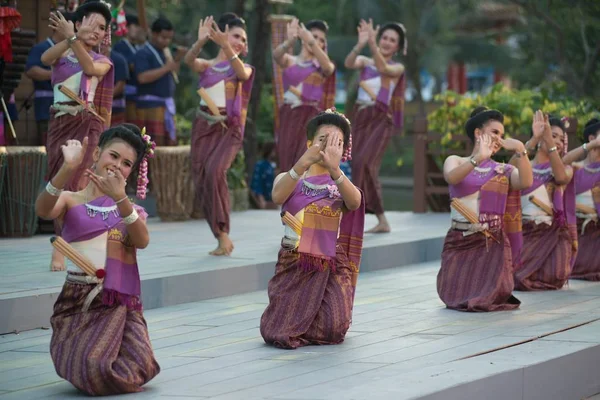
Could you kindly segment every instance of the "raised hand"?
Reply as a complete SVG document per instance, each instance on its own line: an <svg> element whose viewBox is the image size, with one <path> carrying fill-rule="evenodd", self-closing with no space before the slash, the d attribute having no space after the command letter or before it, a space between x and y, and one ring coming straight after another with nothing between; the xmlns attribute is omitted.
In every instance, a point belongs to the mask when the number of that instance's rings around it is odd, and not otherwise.
<svg viewBox="0 0 600 400"><path fill-rule="evenodd" d="M501 147L509 151L521 152L525 150L525 145L520 141L516 139L512 138L508 138L504 139L500 138L495 139Z"/></svg>
<svg viewBox="0 0 600 400"><path fill-rule="evenodd" d="M94 13L88 17L84 17L78 29L77 35L79 39L85 41L90 39L97 40L99 35L95 32L96 26L100 23L100 19L99 15Z"/></svg>
<svg viewBox="0 0 600 400"><path fill-rule="evenodd" d="M369 28L367 22L363 19L361 19L361 20L358 27L357 26L358 38L358 44L362 46L366 45L367 44L369 40L370 34Z"/></svg>
<svg viewBox="0 0 600 400"><path fill-rule="evenodd" d="M304 164L307 169L312 165L321 161L322 161L322 151L325 147L326 139L319 143L313 143L313 145L307 149L305 153L302 156L299 161Z"/></svg>
<svg viewBox="0 0 600 400"><path fill-rule="evenodd" d="M61 11L51 12L49 18L49 27L54 31L61 35L65 39L71 38L75 35L74 26L73 22L67 21L64 17L60 12Z"/></svg>
<svg viewBox="0 0 600 400"><path fill-rule="evenodd" d="M211 15L206 18L200 20L198 30L198 41L205 42L209 40L210 39L211 29L214 19Z"/></svg>
<svg viewBox="0 0 600 400"><path fill-rule="evenodd" d="M339 167L343 153L343 136L340 132L336 132L329 135L326 140L326 144L325 149L321 150L321 154L323 161L323 166L329 170L335 170Z"/></svg>
<svg viewBox="0 0 600 400"><path fill-rule="evenodd" d="M378 24L376 27L373 27L373 23L372 19L369 19L369 23L367 25L367 29L369 33L369 36L368 41L373 44L376 44L377 40L377 37L380 27Z"/></svg>
<svg viewBox="0 0 600 400"><path fill-rule="evenodd" d="M298 33L298 37L302 40L304 44L308 44L315 41L315 40L312 33L307 29L303 23L300 26Z"/></svg>
<svg viewBox="0 0 600 400"><path fill-rule="evenodd" d="M491 136L487 134L483 134L478 138L476 139L476 143L474 155L476 161L481 162L490 158L493 152L493 145Z"/></svg>
<svg viewBox="0 0 600 400"><path fill-rule="evenodd" d="M535 112L532 127L533 135L536 139L540 140L543 136L546 128L547 118L540 109Z"/></svg>
<svg viewBox="0 0 600 400"><path fill-rule="evenodd" d="M226 46L228 43L228 36L229 28L230 27L226 26L225 31L221 31L216 22L213 21L212 24L210 35L210 39L222 48Z"/></svg>
<svg viewBox="0 0 600 400"><path fill-rule="evenodd" d="M96 174L92 171L88 169L86 172L91 181L95 184L100 191L111 198L116 201L121 199L126 196L125 186L126 188L126 181L120 170L115 170L112 174L110 171L107 177L103 177Z"/></svg>
<svg viewBox="0 0 600 400"><path fill-rule="evenodd" d="M287 39L291 41L297 40L299 36L299 21L297 18L293 18L287 25L287 29L286 31L287 35Z"/></svg>
<svg viewBox="0 0 600 400"><path fill-rule="evenodd" d="M61 146L63 156L64 164L71 169L75 169L79 167L83 161L85 155L87 150L88 144L88 137L85 137L82 143L77 140L67 140L66 144Z"/></svg>

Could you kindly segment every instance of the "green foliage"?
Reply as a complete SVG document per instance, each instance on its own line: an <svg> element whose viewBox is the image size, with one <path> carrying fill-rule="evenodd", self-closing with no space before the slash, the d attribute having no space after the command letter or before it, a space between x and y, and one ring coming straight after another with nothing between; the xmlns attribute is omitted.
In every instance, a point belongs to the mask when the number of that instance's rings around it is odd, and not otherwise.
<svg viewBox="0 0 600 400"><path fill-rule="evenodd" d="M227 172L227 178L228 188L232 190L246 188L247 186L246 180L246 176L245 155L242 149L236 156L231 166Z"/></svg>
<svg viewBox="0 0 600 400"><path fill-rule="evenodd" d="M266 142L273 141L274 139L274 129L275 107L276 107L273 93L272 84L264 84L261 91L260 102L260 106L256 122L257 130L257 141L259 145Z"/></svg>
<svg viewBox="0 0 600 400"><path fill-rule="evenodd" d="M441 106L428 115L429 130L443 134L440 145L444 148L453 148L455 144L452 140L454 136L465 135L464 125L473 109L480 105L499 110L504 114L504 123L506 135L529 135L534 111L538 109L558 117L568 117L577 120L577 132L581 137L585 123L597 113L589 102L573 99L567 96L565 84L559 82L548 86L534 90L527 89L523 90L510 89L501 84L496 84L487 95L462 95L449 91L436 97L436 101L441 102Z"/></svg>
<svg viewBox="0 0 600 400"><path fill-rule="evenodd" d="M177 131L178 145L190 145L191 141L192 121L185 116L179 113L175 115L175 122Z"/></svg>

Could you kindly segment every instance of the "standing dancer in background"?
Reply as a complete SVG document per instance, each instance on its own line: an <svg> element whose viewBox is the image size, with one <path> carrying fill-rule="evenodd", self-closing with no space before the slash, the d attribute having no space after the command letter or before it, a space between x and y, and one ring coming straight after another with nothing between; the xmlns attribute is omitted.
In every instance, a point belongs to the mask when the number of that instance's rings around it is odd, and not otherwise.
<svg viewBox="0 0 600 400"><path fill-rule="evenodd" d="M145 127L152 138L158 146L177 145L175 118L176 111L174 98L176 81L173 74L179 72L180 62L187 49L178 48L174 59L167 59L165 51L171 44L174 34L173 24L168 20L163 18L159 18L152 24L150 41L136 53L134 61L136 78L138 83L138 89L136 101L136 126Z"/></svg>
<svg viewBox="0 0 600 400"><path fill-rule="evenodd" d="M111 126L114 126L122 124L126 122L126 99L125 95L126 83L129 79L130 74L127 61L124 56L113 50L109 54L111 60L114 66L114 83L113 98L111 122Z"/></svg>
<svg viewBox="0 0 600 400"><path fill-rule="evenodd" d="M42 56L42 63L52 67L52 83L54 94L54 103L51 108L46 148L48 156L48 167L46 180L50 181L59 171L63 163L61 147L69 140L83 141L84 136L88 138L89 148L79 169L72 174L65 187L68 191L78 191L87 186L88 179L83 172L92 165L92 151L97 146L100 134L110 125L114 79L114 69L110 60L92 49L110 45L110 27L111 15L107 4L100 1L89 0L75 10L75 23L68 21L58 11L50 15L50 28L65 39L48 49ZM54 251L50 270L64 270L64 258ZM60 91L59 86L64 86L77 96L76 100ZM55 222L56 235L60 235L60 226Z"/></svg>
<svg viewBox="0 0 600 400"><path fill-rule="evenodd" d="M562 160L567 165L572 164L575 170L574 175L576 198L576 209L578 237L579 246L574 266L570 278L596 281L600 281L600 257L598 257L598 245L600 241L600 223L597 219L600 215L600 119L594 118L587 122L584 129L584 144L568 153Z"/></svg>
<svg viewBox="0 0 600 400"><path fill-rule="evenodd" d="M141 134L138 128L130 124L110 128L102 134L97 147L90 149L87 136L81 144L78 140L70 140L61 148L63 164L36 201L36 214L45 219L60 219L65 240L79 254L89 260L88 268L70 264L65 283L56 301L51 319L52 333L50 352L57 374L88 395L103 395L139 392L142 386L159 373L160 368L154 357L140 300L141 286L137 261L137 249L144 249L149 244L149 234L146 224L147 214L143 208L132 204L125 192L126 180L132 171L147 162L145 158L151 155L153 146L148 137ZM91 181L84 189L75 192L63 190L75 171L83 166L87 151L93 151L94 166L88 172ZM139 187L139 193L145 193L145 184Z"/></svg>
<svg viewBox="0 0 600 400"><path fill-rule="evenodd" d="M28 55L25 74L33 81L34 91L34 109L38 135L38 144L45 146L47 138L48 126L50 118L50 109L53 103L53 99L54 95L51 80L51 68L43 64L41 58L44 52L59 42L64 39L59 32L54 30L52 36L32 47ZM65 14L64 16L67 21L73 21L73 14Z"/></svg>
<svg viewBox="0 0 600 400"><path fill-rule="evenodd" d="M279 166L284 171L292 168L305 151L306 130L307 122L321 111L334 106L335 88L335 68L327 54L327 38L328 27L325 21L317 20L309 21L306 26L294 18L287 26L287 39L273 51L273 58L283 70L284 99L279 112L279 127L275 134ZM296 56L291 55L287 52L299 38L302 42L302 51Z"/></svg>
<svg viewBox="0 0 600 400"><path fill-rule="evenodd" d="M553 290L560 289L568 279L575 259L577 243L575 208L575 197L572 168L563 164L562 157L567 152L567 133L562 120L545 115L537 110L532 127L533 135L526 145L530 151L537 151L533 162L533 184L521 192L521 200L523 219L523 246L521 256L521 264L516 266L514 277L516 290Z"/></svg>
<svg viewBox="0 0 600 400"><path fill-rule="evenodd" d="M521 232L519 190L526 188L532 183L531 167L524 144L514 139L504 139L503 113L479 106L472 113L465 126L466 134L475 145L471 157L449 156L444 163L444 177L448 184L453 204L451 211L452 224L444 243L441 266L437 279L437 288L440 298L450 309L479 312L487 311L511 310L519 307L520 301L511 294L514 288L513 267L518 261L521 244ZM515 152L517 158L516 167L495 162L490 157L501 148Z"/></svg>
<svg viewBox="0 0 600 400"><path fill-rule="evenodd" d="M353 114L354 150L352 162L352 178L354 183L364 191L367 212L375 214L379 223L366 233L390 233L390 227L384 213L381 185L379 181L379 172L384 154L393 134L401 132L403 125L403 118L405 79L405 67L392 59L400 50L405 56L407 49L406 31L401 23L387 23L381 28L374 29L372 21L361 20L358 30L359 36L357 44L347 56L345 62L347 68L361 70L357 102ZM362 50L368 44L373 58L359 55Z"/></svg>
<svg viewBox="0 0 600 400"><path fill-rule="evenodd" d="M261 334L266 343L282 348L291 349L312 344L337 344L343 342L351 322L355 291L361 261L364 220L364 201L361 191L346 178L338 165L351 154L351 125L344 115L327 110L309 121L307 128L306 152L289 171L281 174L275 180L272 196L275 203L282 205L285 233L282 240L274 275L268 285L269 304L261 317L260 328Z"/></svg>
<svg viewBox="0 0 600 400"><path fill-rule="evenodd" d="M193 125L191 149L192 166L197 200L203 210L212 232L218 242L217 248L209 253L212 255L219 256L230 255L234 247L229 235L230 229L230 204L226 173L242 146L248 105L254 76L254 68L243 62L239 56L247 52L247 38L245 22L234 13L225 13L216 24L211 16L199 22L198 39L185 56L185 63L199 75L199 91L201 99L196 118ZM221 48L214 59L197 58L201 50L210 39Z"/></svg>
<svg viewBox="0 0 600 400"><path fill-rule="evenodd" d="M138 50L143 47L146 42L146 33L139 24L138 16L130 15L126 15L127 31L127 37L122 39L114 46L113 51L121 54L126 58L129 68L129 77L127 81L125 89L126 107L126 119L128 123L134 123L136 119L136 107L137 85L134 72L135 72L134 63L135 56Z"/></svg>

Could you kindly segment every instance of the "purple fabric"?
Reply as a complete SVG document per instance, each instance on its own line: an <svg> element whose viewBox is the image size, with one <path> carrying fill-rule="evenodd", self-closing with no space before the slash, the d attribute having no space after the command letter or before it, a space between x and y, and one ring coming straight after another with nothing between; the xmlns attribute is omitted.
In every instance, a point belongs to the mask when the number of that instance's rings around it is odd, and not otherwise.
<svg viewBox="0 0 600 400"><path fill-rule="evenodd" d="M481 186L494 176L496 174L494 170L497 165L500 165L492 160L488 159L480 164L479 167L483 169L490 167L490 171L484 175L478 175L471 173L465 177L462 181L455 185L449 185L450 198L461 198L472 194L480 190Z"/></svg>
<svg viewBox="0 0 600 400"><path fill-rule="evenodd" d="M389 113L391 107L389 102L400 101L404 96L405 74L403 74L397 81L391 96L389 87L385 87L382 80L379 92L377 94L376 103L376 107L385 113ZM372 65L369 65L361 70L360 81L366 80L381 76L376 67ZM392 121L395 128L402 129L404 120L402 108L392 109ZM394 66L397 62L391 60L387 63Z"/></svg>
<svg viewBox="0 0 600 400"><path fill-rule="evenodd" d="M303 66L295 64L285 69L282 74L282 78L284 91L288 90L290 86L297 86L302 82L302 100L306 102L320 102L323 95L323 85L312 85L305 81L310 75L321 70L314 62L307 66Z"/></svg>
<svg viewBox="0 0 600 400"><path fill-rule="evenodd" d="M302 185L303 179L300 179L296 185L295 189L282 206L282 212L288 211L290 214L295 215L301 210L313 202L329 197L329 192L324 192L314 197L302 195ZM319 175L306 178L307 181L315 185L319 185L330 184L335 185L330 176L325 174L326 175Z"/></svg>
<svg viewBox="0 0 600 400"><path fill-rule="evenodd" d="M35 98L53 98L54 96L54 95L53 91L45 90L35 90L34 94L35 96Z"/></svg>
<svg viewBox="0 0 600 400"><path fill-rule="evenodd" d="M80 204L68 210L63 219L62 238L69 243L85 241L95 237L108 231L107 257L105 267L104 289L103 302L108 305L116 303L125 304L130 308L140 308L141 284L137 262L127 263L123 260L110 256L116 254L123 255L119 248L112 250L110 246L124 246L122 242L127 235L126 227L120 216L116 216L112 211L108 213L105 220L100 212L94 217L88 216L85 204ZM109 207L115 205L115 201L106 195L87 203L94 206ZM134 206L143 219L146 215L144 209L138 206ZM135 262L135 249L133 249L133 259Z"/></svg>
<svg viewBox="0 0 600 400"><path fill-rule="evenodd" d="M535 190L542 185L547 183L552 180L553 176L551 172L546 174L542 174L536 173L536 170L542 170L550 168L550 163L548 162L546 163L538 164L533 167L533 184L529 188L522 190L522 195L527 195L531 193Z"/></svg>
<svg viewBox="0 0 600 400"><path fill-rule="evenodd" d="M576 194L580 194L590 190L600 181L600 172L592 173L588 172L583 168L578 168L574 173L575 186ZM600 162L590 164L586 166L590 168L595 169L600 168Z"/></svg>
<svg viewBox="0 0 600 400"><path fill-rule="evenodd" d="M125 98L122 98L118 99L113 99L113 109L124 108L122 109L126 108L126 103Z"/></svg>
<svg viewBox="0 0 600 400"><path fill-rule="evenodd" d="M227 125L241 126L242 136L244 133L248 102L249 100L255 75L254 71L254 67L248 64L243 64L247 67L252 68L252 74L250 78L242 82L238 78L234 70L229 61L223 61L204 71L199 77L198 88L210 88L224 79L226 87L232 84L236 90L232 97L227 89L226 92L226 103ZM230 67L222 73L216 70L228 66ZM237 87L241 82L241 88Z"/></svg>

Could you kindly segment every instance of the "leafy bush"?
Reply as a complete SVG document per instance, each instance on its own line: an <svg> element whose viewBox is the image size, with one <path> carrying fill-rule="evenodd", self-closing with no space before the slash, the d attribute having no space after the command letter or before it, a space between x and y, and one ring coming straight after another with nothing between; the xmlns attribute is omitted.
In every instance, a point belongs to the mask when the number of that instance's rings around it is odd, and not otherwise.
<svg viewBox="0 0 600 400"><path fill-rule="evenodd" d="M466 135L464 125L473 109L480 105L499 110L504 114L504 123L506 135L512 136L529 135L534 112L538 109L558 117L568 117L577 121L577 134L581 138L585 123L596 114L593 104L586 100L576 100L568 97L566 93L566 85L561 82L553 82L547 86L538 88L534 90L519 90L509 89L500 83L495 85L488 94L468 94L462 95L449 91L436 96L436 101L442 103L440 107L428 115L429 130L443 134L440 144L443 147L454 147L452 141L453 135Z"/></svg>

